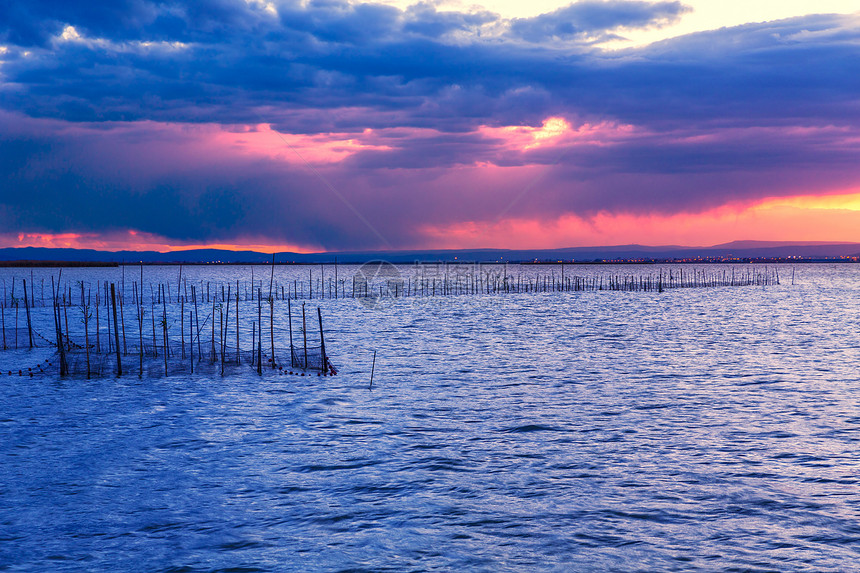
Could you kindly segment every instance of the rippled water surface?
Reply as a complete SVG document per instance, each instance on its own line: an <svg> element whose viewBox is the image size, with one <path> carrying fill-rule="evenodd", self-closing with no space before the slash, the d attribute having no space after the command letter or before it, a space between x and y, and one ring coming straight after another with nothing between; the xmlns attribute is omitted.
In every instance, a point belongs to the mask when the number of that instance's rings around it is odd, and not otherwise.
<svg viewBox="0 0 860 573"><path fill-rule="evenodd" d="M400 299L373 311L350 299L316 301L328 319L330 353L342 372L334 378L241 375L93 379L2 377L0 387L0 570L18 571L847 571L860 563L860 305L860 267L846 264L798 266L795 286L786 266L780 286L674 290L661 293L581 292ZM374 349L377 353L372 389L368 389Z"/></svg>

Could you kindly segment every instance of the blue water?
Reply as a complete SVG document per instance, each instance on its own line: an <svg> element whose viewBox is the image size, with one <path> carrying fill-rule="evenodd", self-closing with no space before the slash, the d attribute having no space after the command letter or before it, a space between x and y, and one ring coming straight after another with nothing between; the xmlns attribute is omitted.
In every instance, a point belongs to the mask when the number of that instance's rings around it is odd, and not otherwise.
<svg viewBox="0 0 860 573"><path fill-rule="evenodd" d="M351 299L317 301L328 320L330 352L342 371L334 378L241 375L94 379L0 378L0 571L848 571L860 563L860 267L849 265L799 265L794 286L785 267L780 286L677 290L660 293L591 292L472 296L391 301L374 311ZM372 390L368 388L374 349L377 353Z"/></svg>

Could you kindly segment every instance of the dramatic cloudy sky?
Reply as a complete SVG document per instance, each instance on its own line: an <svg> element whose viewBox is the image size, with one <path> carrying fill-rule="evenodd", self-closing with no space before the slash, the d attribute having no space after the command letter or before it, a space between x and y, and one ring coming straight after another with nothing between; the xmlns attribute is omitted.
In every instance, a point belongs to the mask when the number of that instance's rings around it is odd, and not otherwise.
<svg viewBox="0 0 860 573"><path fill-rule="evenodd" d="M29 0L0 3L0 246L67 246L165 249L204 245L300 251L456 247L553 247L631 243L704 245L740 239L860 241L860 14L857 1L605 0L461 3L396 1L363 3L340 0Z"/></svg>

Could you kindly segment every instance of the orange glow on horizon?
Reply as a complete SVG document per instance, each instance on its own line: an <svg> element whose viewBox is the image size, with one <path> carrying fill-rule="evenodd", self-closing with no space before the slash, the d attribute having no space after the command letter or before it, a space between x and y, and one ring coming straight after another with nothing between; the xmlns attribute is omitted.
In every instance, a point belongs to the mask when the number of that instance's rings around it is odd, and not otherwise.
<svg viewBox="0 0 860 573"><path fill-rule="evenodd" d="M253 251L265 253L291 252L300 254L318 252L320 248L282 243L272 243L259 240L242 243L195 243L179 244L159 236L134 230L112 233L102 235L95 233L36 233L0 234L0 248L17 247L60 248L91 249L112 252L125 250L134 251L154 251L162 253L203 249L215 249L231 251Z"/></svg>
<svg viewBox="0 0 860 573"><path fill-rule="evenodd" d="M468 221L445 226L426 226L421 229L434 248L482 248L535 249L633 244L654 245L708 246L740 240L860 242L860 192L836 195L771 198L748 205L728 205L700 213L685 213L673 215L616 213L602 212L588 218L567 214L552 219L507 218L495 223Z"/></svg>
<svg viewBox="0 0 860 573"><path fill-rule="evenodd" d="M771 209L783 207L789 207L803 209L814 209L860 211L860 193L844 193L846 194L811 195L780 198L773 198L767 199L753 208L759 209Z"/></svg>
<svg viewBox="0 0 860 573"><path fill-rule="evenodd" d="M550 219L509 217L498 222L468 221L442 226L425 225L420 230L424 238L419 243L403 246L410 249L447 249L484 248L535 249L632 244L662 245L707 246L741 240L860 242L860 192L815 196L773 197L755 203L726 205L706 212L665 215L602 212L590 217L566 214ZM214 249L237 251L313 253L326 251L319 246L268 242L261 238L249 238L244 242L178 243L160 236L135 230L112 233L16 233L0 234L0 247L34 247L91 249L105 251L155 251L164 253L200 249Z"/></svg>

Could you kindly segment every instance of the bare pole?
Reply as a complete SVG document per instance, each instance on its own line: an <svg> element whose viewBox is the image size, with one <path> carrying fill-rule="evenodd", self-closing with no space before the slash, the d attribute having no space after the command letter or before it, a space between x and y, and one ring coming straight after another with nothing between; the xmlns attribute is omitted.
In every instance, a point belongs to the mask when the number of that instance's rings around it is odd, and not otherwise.
<svg viewBox="0 0 860 573"><path fill-rule="evenodd" d="M162 293L163 315L163 323L164 341L165 343L164 348L166 357L169 357L170 352L169 349L169 342L167 326L167 316L166 307L167 297L169 297L169 285L164 285L166 286L162 286Z"/></svg>
<svg viewBox="0 0 860 573"><path fill-rule="evenodd" d="M155 298L151 293L151 301L150 299L151 307L151 315L152 331L153 349L154 357L158 358L157 357L157 345L155 323L155 312L154 308L155 304Z"/></svg>
<svg viewBox="0 0 860 573"><path fill-rule="evenodd" d="M33 342L32 327L30 310L30 306L31 302L28 298L27 289L27 284L25 279L22 279L24 291L24 298L26 313L28 329L29 339L29 346L31 350L33 347Z"/></svg>
<svg viewBox="0 0 860 573"><path fill-rule="evenodd" d="M122 332L123 346L123 355L127 355L127 342L125 329L124 318L124 301L123 303L124 295L124 291L120 290L119 302L120 310L119 308Z"/></svg>
<svg viewBox="0 0 860 573"><path fill-rule="evenodd" d="M18 346L18 324L19 306L19 302L15 295L15 279L13 276L12 282L11 297L10 304L13 304L15 307L15 321L14 346L17 350ZM57 289L59 292L59 285ZM57 299L59 298L57 295Z"/></svg>
<svg viewBox="0 0 860 573"><path fill-rule="evenodd" d="M227 335L229 323L229 314L231 294L231 285L228 285L228 289L227 296L224 303L224 322L222 328L222 342L221 353L222 375L223 375L225 359L227 339Z"/></svg>
<svg viewBox="0 0 860 573"><path fill-rule="evenodd" d="M290 299L287 299L288 305L288 311L290 348L290 367L294 366L294 351L293 338L291 310Z"/></svg>
<svg viewBox="0 0 860 573"><path fill-rule="evenodd" d="M211 338L211 360L214 365L216 356L215 339L215 324L214 322L216 306L213 298L212 315Z"/></svg>
<svg viewBox="0 0 860 573"><path fill-rule="evenodd" d="M272 369L276 369L275 355L274 336L274 299L270 296L269 300L270 308L270 328L271 350L271 355Z"/></svg>
<svg viewBox="0 0 860 573"><path fill-rule="evenodd" d="M57 346L60 357L60 375L65 376L68 372L68 365L66 360L65 351L63 344L62 328L61 326L59 302L59 288L62 271L61 271L55 288L53 275L51 278L52 284L53 305L57 345Z"/></svg>
<svg viewBox="0 0 860 573"><path fill-rule="evenodd" d="M261 289L258 289L257 297L258 307L258 323L257 330L259 334L258 338L257 355L257 369L258 375L262 374L262 335L261 308Z"/></svg>
<svg viewBox="0 0 860 573"><path fill-rule="evenodd" d="M96 299L95 303L96 325L96 352L100 354L100 317L99 312L100 302L100 290L97 282L96 285Z"/></svg>
<svg viewBox="0 0 860 573"><path fill-rule="evenodd" d="M321 349L322 363L322 367L321 369L324 376L327 372L327 360L325 346L323 326L320 307L318 307L318 315L320 335Z"/></svg>
<svg viewBox="0 0 860 573"><path fill-rule="evenodd" d="M165 376L168 376L169 341L168 339L166 306L167 296L169 296L169 292L164 285L160 285L161 289L161 296L163 307L162 321L163 347L164 364L165 368Z"/></svg>
<svg viewBox="0 0 860 573"><path fill-rule="evenodd" d="M111 283L111 299L113 308L114 331L116 348L117 370L117 376L122 376L121 355L119 343L119 332L116 327L117 321L117 313L116 300L115 287L114 283Z"/></svg>
<svg viewBox="0 0 860 573"><path fill-rule="evenodd" d="M193 374L194 370L193 339L193 317L191 311L189 311L189 334L190 338L189 342L190 358L191 373Z"/></svg>
<svg viewBox="0 0 860 573"><path fill-rule="evenodd" d="M272 297L273 279L275 264L275 253L273 253L272 256L272 261L271 270L270 281L269 298L271 299Z"/></svg>
<svg viewBox="0 0 860 573"><path fill-rule="evenodd" d="M270 312L270 328L271 350L271 359L272 369L276 369L274 338L274 310L273 285L275 262L275 252L272 255L272 260L270 280L269 298Z"/></svg>
<svg viewBox="0 0 860 573"><path fill-rule="evenodd" d="M65 294L64 292L63 297L63 310L65 323L66 333L66 342L67 348L70 352L71 350L70 333L68 323L68 308L66 303Z"/></svg>
<svg viewBox="0 0 860 573"><path fill-rule="evenodd" d="M239 281L237 278L236 303L236 357L237 365L241 363L240 358L240 342L239 344L240 336L239 313L239 300L240 294Z"/></svg>
<svg viewBox="0 0 860 573"><path fill-rule="evenodd" d="M108 293L108 285L106 280L104 283L105 296L106 312L107 327L108 353L112 352L111 330L110 309L110 299ZM68 334L68 328L67 330L67 336Z"/></svg>
<svg viewBox="0 0 860 573"><path fill-rule="evenodd" d="M185 344L184 331L184 303L185 305L184 297L181 296L181 290L177 297L180 298L180 322L181 344L181 358L184 360L186 356Z"/></svg>
<svg viewBox="0 0 860 573"><path fill-rule="evenodd" d="M307 338L306 319L305 304L303 301L302 306L302 318L304 341L304 367L306 371L308 364Z"/></svg>
<svg viewBox="0 0 860 573"><path fill-rule="evenodd" d="M91 375L90 358L90 350L88 342L88 323L89 321L88 308L84 300L84 285L81 281L81 292L82 306L83 320L85 328L85 345L86 355L87 375L87 379L90 379Z"/></svg>
<svg viewBox="0 0 860 573"><path fill-rule="evenodd" d="M139 328L139 377L142 377L143 369L143 364L144 344L142 332L143 309L141 301L142 301L142 283L138 294L136 286L135 288L137 303L137 316Z"/></svg>
<svg viewBox="0 0 860 573"><path fill-rule="evenodd" d="M203 356L202 349L202 344L200 338L200 333L199 314L197 302L196 291L196 286L192 284L192 298L194 306L194 310L197 334L198 356L201 360ZM192 342L193 345L193 339Z"/></svg>

